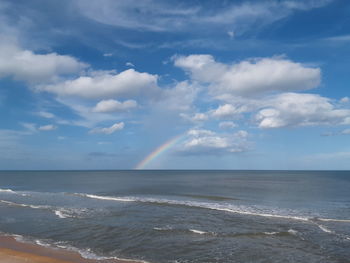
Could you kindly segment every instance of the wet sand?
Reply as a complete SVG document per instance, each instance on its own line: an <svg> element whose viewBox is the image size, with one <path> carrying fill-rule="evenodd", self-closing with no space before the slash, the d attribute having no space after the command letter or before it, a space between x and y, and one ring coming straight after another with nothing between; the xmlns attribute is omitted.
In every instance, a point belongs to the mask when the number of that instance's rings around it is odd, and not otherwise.
<svg viewBox="0 0 350 263"><path fill-rule="evenodd" d="M50 248L45 247L30 243L18 242L14 237L8 236L0 236L0 262L3 263L140 263L140 261L122 260L111 259L109 260L96 260L86 259L82 257L79 253L62 249Z"/></svg>

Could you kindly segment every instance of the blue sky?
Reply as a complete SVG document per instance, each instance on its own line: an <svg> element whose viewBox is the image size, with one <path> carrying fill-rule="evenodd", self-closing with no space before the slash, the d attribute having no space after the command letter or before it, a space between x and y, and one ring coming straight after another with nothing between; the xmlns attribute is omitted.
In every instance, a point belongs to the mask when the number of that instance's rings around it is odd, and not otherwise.
<svg viewBox="0 0 350 263"><path fill-rule="evenodd" d="M149 169L350 169L350 55L350 3L346 0L318 0L298 1L294 0L240 1L121 1L106 0L12 1L1 0L0 6L0 169L132 169L158 148L174 138L181 138L152 159L144 168Z"/></svg>

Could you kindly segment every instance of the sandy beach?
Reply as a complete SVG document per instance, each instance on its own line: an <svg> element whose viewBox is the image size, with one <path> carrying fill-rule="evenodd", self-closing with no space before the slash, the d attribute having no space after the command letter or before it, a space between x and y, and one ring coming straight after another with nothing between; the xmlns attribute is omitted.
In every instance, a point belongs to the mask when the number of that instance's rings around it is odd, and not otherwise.
<svg viewBox="0 0 350 263"><path fill-rule="evenodd" d="M62 249L51 248L45 247L30 243L18 242L14 237L8 236L0 236L0 262L3 263L98 263L138 263L138 261L122 260L113 259L105 260L98 260L86 259L82 257L79 253Z"/></svg>

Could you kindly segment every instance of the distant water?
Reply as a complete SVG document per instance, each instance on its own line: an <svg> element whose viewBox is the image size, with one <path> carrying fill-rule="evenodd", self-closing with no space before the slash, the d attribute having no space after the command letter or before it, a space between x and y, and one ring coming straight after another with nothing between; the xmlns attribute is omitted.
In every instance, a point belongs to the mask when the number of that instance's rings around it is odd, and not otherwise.
<svg viewBox="0 0 350 263"><path fill-rule="evenodd" d="M202 171L26 171L7 172L0 172L0 232L8 234L16 234L19 238L46 245L63 247L79 251L83 256L93 258L106 258L113 257L142 260L155 263L168 262L298 262L342 262L350 262L350 172L346 171Z"/></svg>

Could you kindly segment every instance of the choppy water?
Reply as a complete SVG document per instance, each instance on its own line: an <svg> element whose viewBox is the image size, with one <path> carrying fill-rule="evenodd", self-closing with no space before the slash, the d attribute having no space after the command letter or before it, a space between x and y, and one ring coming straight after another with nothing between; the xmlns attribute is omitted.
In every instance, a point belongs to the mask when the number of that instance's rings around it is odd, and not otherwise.
<svg viewBox="0 0 350 263"><path fill-rule="evenodd" d="M62 171L57 172L37 171L0 172L0 232L19 235L20 237L44 245L53 245L80 251L85 257L104 258L114 257L143 260L149 262L312 262L350 262L350 172L258 171Z"/></svg>

